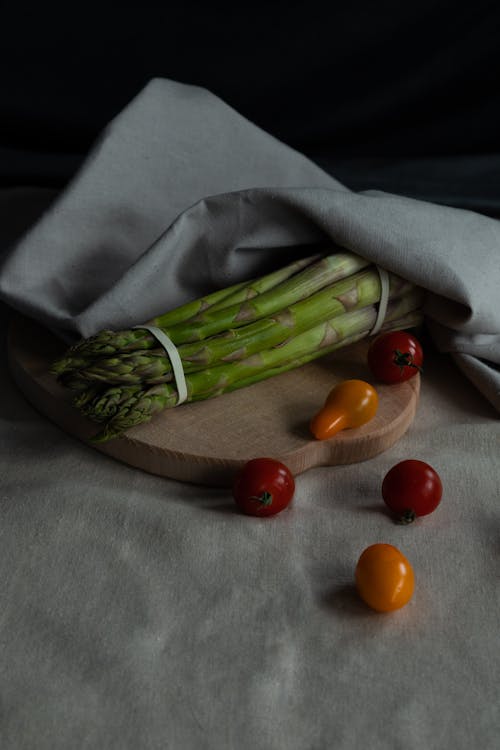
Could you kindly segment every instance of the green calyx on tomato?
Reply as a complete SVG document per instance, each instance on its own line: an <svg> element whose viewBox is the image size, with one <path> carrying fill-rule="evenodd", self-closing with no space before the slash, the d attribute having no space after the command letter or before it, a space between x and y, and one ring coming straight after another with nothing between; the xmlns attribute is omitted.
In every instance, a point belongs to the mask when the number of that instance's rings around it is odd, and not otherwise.
<svg viewBox="0 0 500 750"><path fill-rule="evenodd" d="M264 491L261 495L257 496L256 495L252 496L251 497L250 499L254 500L260 503L265 506L268 506L272 504L273 498L272 494L267 491Z"/></svg>
<svg viewBox="0 0 500 750"><path fill-rule="evenodd" d="M380 335L370 344L367 355L367 363L372 373L378 381L387 384L393 384L407 381L418 373L422 372L423 358L423 350L417 338L406 331L390 331Z"/></svg>
<svg viewBox="0 0 500 750"><path fill-rule="evenodd" d="M268 457L259 457L247 461L237 473L233 481L232 492L235 503L244 514L256 516L268 516L275 515L285 509L291 501L294 494L295 486L294 478L289 468L278 460Z"/></svg>
<svg viewBox="0 0 500 750"><path fill-rule="evenodd" d="M402 460L388 471L383 480L381 489L384 502L391 511L398 523L407 524L412 523L416 518L430 514L437 508L442 498L443 488L441 480L435 469L425 462L413 459Z"/></svg>
<svg viewBox="0 0 500 750"><path fill-rule="evenodd" d="M407 525L414 522L418 516L414 510L409 508L405 510L395 517L396 522L402 525Z"/></svg>
<svg viewBox="0 0 500 750"><path fill-rule="evenodd" d="M405 367L416 368L420 373L424 369L419 365L414 363L412 353L407 351L403 352L398 349L393 350L394 358L394 364L400 368L401 373L403 373Z"/></svg>

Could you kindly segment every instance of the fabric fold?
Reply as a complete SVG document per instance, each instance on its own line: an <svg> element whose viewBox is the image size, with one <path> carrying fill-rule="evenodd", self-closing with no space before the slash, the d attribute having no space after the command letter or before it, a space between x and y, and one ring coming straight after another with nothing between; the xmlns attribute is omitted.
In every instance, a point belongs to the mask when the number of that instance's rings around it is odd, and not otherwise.
<svg viewBox="0 0 500 750"><path fill-rule="evenodd" d="M500 221L476 213L376 191L353 192L297 152L255 126L207 90L156 78L108 125L73 181L29 232L4 256L0 270L0 299L44 324L68 341L106 329L142 324L156 315L215 288L225 286L310 252L311 246L347 248L427 289L425 311L429 328L439 350L450 352L470 379L500 412L500 374L495 365L500 359Z"/></svg>

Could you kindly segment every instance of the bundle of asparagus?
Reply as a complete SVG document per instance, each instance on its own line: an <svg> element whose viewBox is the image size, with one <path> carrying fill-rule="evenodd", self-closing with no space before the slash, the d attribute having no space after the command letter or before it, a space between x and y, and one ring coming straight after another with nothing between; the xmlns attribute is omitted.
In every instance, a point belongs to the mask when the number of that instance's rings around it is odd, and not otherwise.
<svg viewBox="0 0 500 750"><path fill-rule="evenodd" d="M366 260L349 251L304 258L259 278L237 284L176 308L148 322L165 333L177 347L185 375L188 401L203 400L244 387L297 367L370 335L376 320L382 285L377 269ZM178 394L170 359L153 334L141 327L118 331L104 330L72 346L51 368L61 384L75 391L73 403L82 413L102 425L93 441L100 442L119 436L128 429L177 404ZM382 330L414 327L421 322L422 290L394 274L389 274L389 301Z"/></svg>

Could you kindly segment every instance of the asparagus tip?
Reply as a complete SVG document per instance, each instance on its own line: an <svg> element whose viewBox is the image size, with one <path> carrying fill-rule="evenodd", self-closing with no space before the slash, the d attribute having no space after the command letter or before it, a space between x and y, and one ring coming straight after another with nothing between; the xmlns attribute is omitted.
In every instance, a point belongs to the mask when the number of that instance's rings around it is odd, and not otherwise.
<svg viewBox="0 0 500 750"><path fill-rule="evenodd" d="M89 442L92 444L102 444L114 439L118 438L123 436L123 432L112 428L106 425L104 428L94 435L89 438Z"/></svg>
<svg viewBox="0 0 500 750"><path fill-rule="evenodd" d="M48 371L53 375L58 376L65 372L67 365L67 358L66 357L53 361Z"/></svg>

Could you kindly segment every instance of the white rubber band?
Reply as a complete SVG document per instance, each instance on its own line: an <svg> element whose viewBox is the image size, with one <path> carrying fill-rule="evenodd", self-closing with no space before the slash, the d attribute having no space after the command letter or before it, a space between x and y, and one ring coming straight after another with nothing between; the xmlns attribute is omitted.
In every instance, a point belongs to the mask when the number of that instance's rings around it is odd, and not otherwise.
<svg viewBox="0 0 500 750"><path fill-rule="evenodd" d="M187 387L182 362L176 346L166 334L159 328L155 326L145 325L140 325L133 328L147 330L155 337L165 350L170 360L172 366L172 370L178 395L178 399L176 405L183 403L187 398Z"/></svg>
<svg viewBox="0 0 500 750"><path fill-rule="evenodd" d="M377 269L380 277L381 291L376 321L369 335L374 335L378 333L384 322L386 314L389 297L390 286L389 275L387 271L377 265Z"/></svg>

